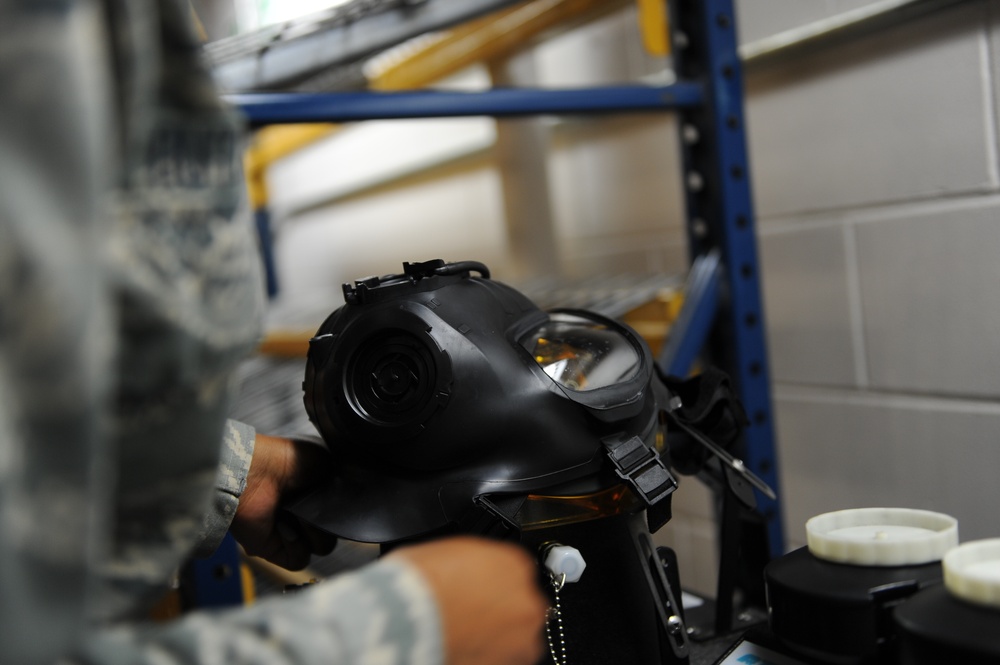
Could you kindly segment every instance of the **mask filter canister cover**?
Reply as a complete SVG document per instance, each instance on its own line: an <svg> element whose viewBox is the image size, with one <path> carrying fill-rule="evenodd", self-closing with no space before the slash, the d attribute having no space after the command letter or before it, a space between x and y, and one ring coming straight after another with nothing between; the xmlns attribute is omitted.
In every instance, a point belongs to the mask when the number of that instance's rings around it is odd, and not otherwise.
<svg viewBox="0 0 1000 665"><path fill-rule="evenodd" d="M943 558L944 583L921 591L895 609L894 620L899 639L899 662L903 665L927 665L943 663L961 663L965 665L986 665L1000 662L1000 538L967 542L949 551Z"/></svg>
<svg viewBox="0 0 1000 665"><path fill-rule="evenodd" d="M939 584L942 578L941 558L958 542L957 521L950 516L935 512L902 508L863 508L822 514L806 521L807 546L771 561L764 572L771 631L791 650L824 663L854 663L883 662L895 648L895 634L888 617L891 609L923 588Z"/></svg>

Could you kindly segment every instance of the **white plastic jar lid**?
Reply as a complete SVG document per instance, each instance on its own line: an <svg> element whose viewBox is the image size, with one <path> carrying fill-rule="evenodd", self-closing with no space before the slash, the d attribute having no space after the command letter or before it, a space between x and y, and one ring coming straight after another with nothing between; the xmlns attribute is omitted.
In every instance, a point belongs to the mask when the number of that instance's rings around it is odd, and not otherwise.
<svg viewBox="0 0 1000 665"><path fill-rule="evenodd" d="M944 582L947 589L953 596L975 603L1000 609L1000 538L971 541L950 550L943 558Z"/></svg>
<svg viewBox="0 0 1000 665"><path fill-rule="evenodd" d="M862 508L825 513L809 519L806 524L808 550L816 557L834 562L858 565L878 566L915 565L940 561L946 552L958 544L957 520L945 514L930 511L902 508Z"/></svg>

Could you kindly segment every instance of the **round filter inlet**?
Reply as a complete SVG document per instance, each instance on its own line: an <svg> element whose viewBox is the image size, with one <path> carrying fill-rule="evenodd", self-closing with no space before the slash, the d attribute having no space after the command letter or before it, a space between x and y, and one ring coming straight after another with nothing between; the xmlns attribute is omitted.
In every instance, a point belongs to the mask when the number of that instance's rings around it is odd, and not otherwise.
<svg viewBox="0 0 1000 665"><path fill-rule="evenodd" d="M977 604L1000 609L1000 538L968 542L949 551L943 558L944 583L948 591L955 597Z"/></svg>
<svg viewBox="0 0 1000 665"><path fill-rule="evenodd" d="M958 544L957 520L945 514L923 510L900 508L862 508L830 512L813 517L806 522L807 543L810 553L819 558L833 562L864 566L894 566L917 565L941 560L945 553Z"/></svg>

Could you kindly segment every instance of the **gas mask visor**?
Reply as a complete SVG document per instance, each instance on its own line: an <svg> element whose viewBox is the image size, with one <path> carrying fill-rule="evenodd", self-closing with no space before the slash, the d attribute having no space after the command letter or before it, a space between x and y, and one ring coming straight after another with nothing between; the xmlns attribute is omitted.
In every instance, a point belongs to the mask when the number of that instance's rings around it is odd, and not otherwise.
<svg viewBox="0 0 1000 665"><path fill-rule="evenodd" d="M570 399L594 410L595 414L626 405L636 398L642 386L636 383L647 383L649 379L649 361L635 335L628 329L613 321L583 310L552 310L547 320L519 338L520 345L529 352L542 371L558 385Z"/></svg>

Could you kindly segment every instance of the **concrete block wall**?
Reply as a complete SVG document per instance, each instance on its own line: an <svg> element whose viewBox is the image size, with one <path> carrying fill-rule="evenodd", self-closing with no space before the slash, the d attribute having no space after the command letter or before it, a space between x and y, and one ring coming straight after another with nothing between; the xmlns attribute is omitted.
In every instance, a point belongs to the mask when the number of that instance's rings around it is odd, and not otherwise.
<svg viewBox="0 0 1000 665"><path fill-rule="evenodd" d="M991 474L1000 464L1000 294L998 181L996 93L997 2L967 2L841 45L747 72L747 111L763 270L786 525L791 547L804 543L804 521L815 514L840 508L894 505L943 511L958 518L962 540L1000 535L994 508L1000 501L1000 487ZM787 2L750 0L738 4L744 41L787 29ZM826 2L828 12L846 9Z"/></svg>
<svg viewBox="0 0 1000 665"><path fill-rule="evenodd" d="M997 107L1000 82L1000 0L972 0L851 42L747 71L748 128L774 392L782 498L789 548L803 544L805 519L820 512L851 507L895 505L944 511L959 518L962 539L1000 536L1000 484L993 477L1000 464L1000 232L1000 160L997 155ZM401 261L431 258L484 259L502 279L508 254L500 179L479 143L465 157L284 219L277 242L285 300L313 301L319 314L339 304L341 281L396 269ZM554 130L548 163L551 201L559 243L554 263L571 275L682 270L685 264L676 129L671 118L638 115L593 119L562 118ZM534 48L538 75L548 85L589 85L647 78L661 73L667 64L643 54L631 9ZM678 550L686 586L708 594L714 590L715 531L711 496L687 477L675 497L675 517L657 537ZM738 0L738 26L744 43L873 3L862 0ZM274 179L322 178L316 155L301 154L277 166ZM320 151L325 162L351 163L352 154L334 140ZM420 130L397 140L420 143Z"/></svg>

